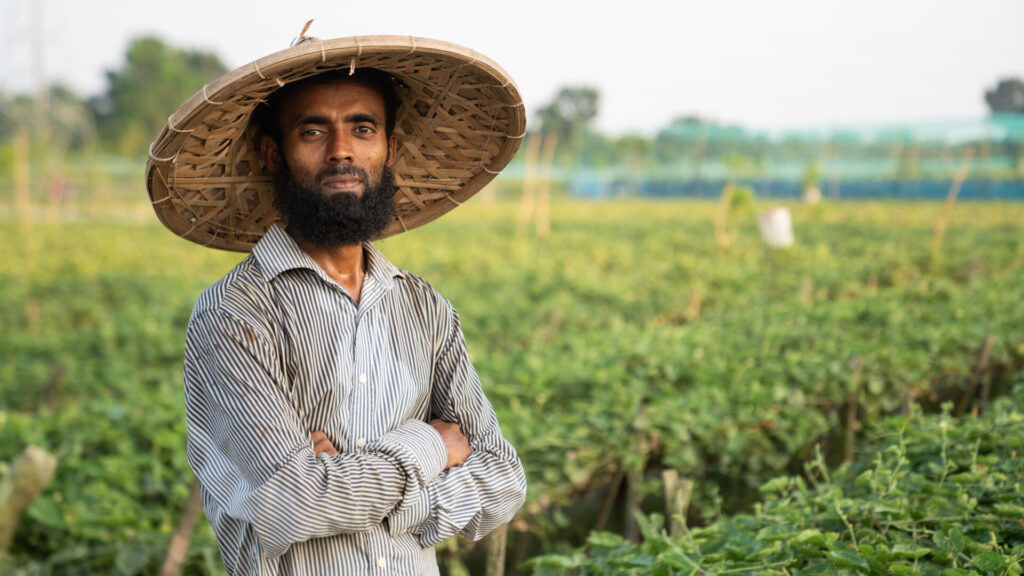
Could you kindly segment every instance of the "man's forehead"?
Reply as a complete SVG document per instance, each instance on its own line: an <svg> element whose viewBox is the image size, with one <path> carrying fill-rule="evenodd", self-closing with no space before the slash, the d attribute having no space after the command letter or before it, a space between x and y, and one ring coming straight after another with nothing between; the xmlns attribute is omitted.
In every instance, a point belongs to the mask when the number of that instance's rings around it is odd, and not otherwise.
<svg viewBox="0 0 1024 576"><path fill-rule="evenodd" d="M296 108L305 108L313 105L351 99L369 107L376 108L383 112L385 108L385 100L379 89L372 82L355 76L350 77L337 77L325 80L314 78L282 89L281 100L282 110L287 114L302 113Z"/></svg>

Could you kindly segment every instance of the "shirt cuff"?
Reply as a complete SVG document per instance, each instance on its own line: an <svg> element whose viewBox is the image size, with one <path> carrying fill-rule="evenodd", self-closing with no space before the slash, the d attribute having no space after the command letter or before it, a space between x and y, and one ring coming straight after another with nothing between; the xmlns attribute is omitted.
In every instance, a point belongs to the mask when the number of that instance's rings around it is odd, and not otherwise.
<svg viewBox="0 0 1024 576"><path fill-rule="evenodd" d="M443 471L448 459L447 449L439 432L427 423L416 419L411 419L400 427L382 436L378 441L385 444L397 445L405 449L401 451L411 454L415 462L415 471L419 472L419 482L422 487L428 485Z"/></svg>
<svg viewBox="0 0 1024 576"><path fill-rule="evenodd" d="M436 483L432 483L419 493L417 497L410 502L405 501L391 514L387 518L387 526L390 536L395 537L405 533L416 533L422 524L430 518L436 498Z"/></svg>

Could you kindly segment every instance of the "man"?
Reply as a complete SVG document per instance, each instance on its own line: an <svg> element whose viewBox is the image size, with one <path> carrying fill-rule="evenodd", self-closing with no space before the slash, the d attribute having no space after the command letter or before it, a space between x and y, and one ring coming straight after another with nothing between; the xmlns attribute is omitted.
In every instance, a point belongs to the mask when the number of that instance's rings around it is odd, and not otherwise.
<svg viewBox="0 0 1024 576"><path fill-rule="evenodd" d="M459 47L418 39L379 37L306 43L253 64L255 71L238 80L242 68L203 90L172 117L151 151L148 185L159 216L174 232L207 244L244 241L265 215L256 196L245 191L270 179L279 221L263 231L248 257L200 296L188 327L185 364L189 462L201 482L205 513L214 527L225 565L230 574L437 574L434 546L456 533L475 540L512 518L525 497L525 478L515 450L504 439L467 354L457 314L451 304L424 281L395 267L367 241L432 219L477 190L512 157L523 122L517 93L497 66ZM466 154L450 146L474 137L484 138ZM424 181L419 196L414 186L398 186L418 174ZM370 59L377 68L357 67L356 58ZM447 157L458 171L437 170ZM487 132L472 126L476 124L491 122ZM178 147L171 157L163 154L167 146ZM399 191L408 201L396 207Z"/></svg>

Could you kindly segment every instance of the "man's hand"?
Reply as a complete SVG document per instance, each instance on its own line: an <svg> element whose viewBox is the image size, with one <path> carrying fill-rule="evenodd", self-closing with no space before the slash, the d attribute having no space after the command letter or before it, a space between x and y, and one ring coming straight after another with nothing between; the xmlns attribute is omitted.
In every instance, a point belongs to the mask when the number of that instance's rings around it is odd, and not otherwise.
<svg viewBox="0 0 1024 576"><path fill-rule="evenodd" d="M448 459L445 470L463 463L471 453L468 441L457 424L451 423L438 419L434 419L428 423L435 428L441 436L447 449Z"/></svg>
<svg viewBox="0 0 1024 576"><path fill-rule="evenodd" d="M311 438L314 444L315 457L322 453L326 453L329 455L336 455L339 453L330 440L326 436L324 432L318 430L311 433Z"/></svg>
<svg viewBox="0 0 1024 576"><path fill-rule="evenodd" d="M445 470L463 463L472 452L469 446L468 441L457 424L451 423L438 419L434 419L428 423L437 430L445 444L448 458ZM335 455L339 453L333 444L323 431L312 431L311 436L316 457L323 452L329 455Z"/></svg>

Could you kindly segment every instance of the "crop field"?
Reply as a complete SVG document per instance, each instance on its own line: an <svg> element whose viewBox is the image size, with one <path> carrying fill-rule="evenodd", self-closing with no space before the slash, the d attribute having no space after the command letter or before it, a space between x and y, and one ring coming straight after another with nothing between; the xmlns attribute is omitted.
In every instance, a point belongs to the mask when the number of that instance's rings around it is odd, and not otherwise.
<svg viewBox="0 0 1024 576"><path fill-rule="evenodd" d="M956 206L939 253L931 250L940 204L887 202L790 205L797 244L779 252L764 248L751 210L737 209L729 221L730 247L720 250L715 240L713 202L555 202L549 238L515 230L516 205L477 200L424 228L377 243L392 262L431 281L459 310L471 355L506 436L519 451L529 478L529 499L509 529L508 571L519 574L1022 574L1024 550L1024 204L964 203ZM58 457L57 475L21 521L9 556L0 559L2 574L156 574L192 482L186 459L181 369L185 328L197 294L231 268L242 255L209 250L176 238L150 217L132 220L2 223L0 239L0 464L32 444ZM211 529L201 520L188 553L186 574L223 574ZM485 546L458 541L439 551L447 574L481 573ZM682 514L665 504L666 471L693 487Z"/></svg>

